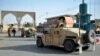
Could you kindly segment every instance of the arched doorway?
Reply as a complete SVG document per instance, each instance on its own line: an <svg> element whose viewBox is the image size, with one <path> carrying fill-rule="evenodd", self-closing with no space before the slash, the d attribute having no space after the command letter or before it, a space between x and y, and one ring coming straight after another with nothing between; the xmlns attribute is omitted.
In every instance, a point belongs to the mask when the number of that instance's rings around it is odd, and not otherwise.
<svg viewBox="0 0 100 56"><path fill-rule="evenodd" d="M27 23L30 23L32 26L34 23L33 18L28 14L27 14L23 16L21 20L21 25L23 25Z"/></svg>
<svg viewBox="0 0 100 56"><path fill-rule="evenodd" d="M17 23L16 18L13 14L8 14L4 17L3 22L3 24L16 24Z"/></svg>
<svg viewBox="0 0 100 56"><path fill-rule="evenodd" d="M16 29L17 27L17 25L16 16L10 13L8 14L6 14L3 19L3 32L7 32L8 29L11 24L13 24Z"/></svg>
<svg viewBox="0 0 100 56"><path fill-rule="evenodd" d="M24 15L28 14L31 18L32 16L32 18L31 22L32 20L34 25L33 26L35 29L36 25L36 24L35 20L36 22L35 17L35 12L31 12L21 11L1 11L1 26L4 27L3 24L4 26L3 21L4 20L5 20L4 17L9 14L10 14L14 15L18 24L17 25L18 29L19 29L21 25L21 21L24 16L27 17ZM16 20L14 19L11 20L9 17L10 22L8 23L12 23ZM4 22L5 22L6 21L4 21Z"/></svg>

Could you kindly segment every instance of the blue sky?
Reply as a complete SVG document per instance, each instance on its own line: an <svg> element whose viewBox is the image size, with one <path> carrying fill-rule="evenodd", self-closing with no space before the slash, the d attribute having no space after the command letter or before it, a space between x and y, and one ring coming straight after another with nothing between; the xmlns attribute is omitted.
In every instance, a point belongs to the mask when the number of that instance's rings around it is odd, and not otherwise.
<svg viewBox="0 0 100 56"><path fill-rule="evenodd" d="M43 22L45 21L45 17L46 18L59 15L70 14L74 15L78 13L79 9L79 4L80 4L82 0L0 0L0 11L4 10L15 11L25 11L36 12L36 20L37 24L40 22L44 23ZM99 12L100 8L100 0L88 0L84 1L88 4L88 13L91 14L92 14L92 15L91 19L98 18L100 18L99 14L100 16L100 10ZM16 20L14 16L10 14L9 13L6 17L5 15L4 22L5 23L15 23L16 21L14 20ZM31 17L27 15L23 17L22 22L22 23L26 21L32 21ZM1 11L0 13L1 15Z"/></svg>

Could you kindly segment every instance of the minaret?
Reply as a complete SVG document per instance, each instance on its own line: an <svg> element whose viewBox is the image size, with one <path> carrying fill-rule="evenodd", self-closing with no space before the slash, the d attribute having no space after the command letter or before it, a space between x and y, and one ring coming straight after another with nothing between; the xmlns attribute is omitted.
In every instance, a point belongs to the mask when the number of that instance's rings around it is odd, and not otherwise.
<svg viewBox="0 0 100 56"><path fill-rule="evenodd" d="M82 0L82 4L79 5L79 14L81 15L77 15L77 24L79 22L79 18L80 18L80 22L83 27L82 28L82 29L87 30L91 29L90 28L90 27L91 26L87 25L88 26L84 25L90 23L90 18L91 14L88 14L87 9L88 11L87 2L86 4L84 0ZM78 18L78 16L79 16L79 17Z"/></svg>

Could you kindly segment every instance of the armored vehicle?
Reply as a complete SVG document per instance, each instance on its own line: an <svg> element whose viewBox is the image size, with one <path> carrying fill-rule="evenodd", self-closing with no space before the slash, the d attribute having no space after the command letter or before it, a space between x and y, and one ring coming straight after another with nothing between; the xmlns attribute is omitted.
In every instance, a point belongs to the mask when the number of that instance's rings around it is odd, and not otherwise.
<svg viewBox="0 0 100 56"><path fill-rule="evenodd" d="M32 24L28 23L24 25L23 26L21 29L21 37L27 36L25 37L30 37L35 35L35 29Z"/></svg>
<svg viewBox="0 0 100 56"><path fill-rule="evenodd" d="M60 16L49 18L48 18L46 23L45 21L45 23L38 26L37 27L37 31L36 35L37 39L36 43L38 47L42 47L48 45L49 46L53 46L64 47L65 51L70 53L71 52L75 51L78 47L79 49L80 44L82 44L82 48L83 50L87 50L90 46L90 44L95 42L95 35L94 31L87 31L83 30L78 27L77 28L75 22L74 24L75 17L74 16L64 15L65 16Z"/></svg>

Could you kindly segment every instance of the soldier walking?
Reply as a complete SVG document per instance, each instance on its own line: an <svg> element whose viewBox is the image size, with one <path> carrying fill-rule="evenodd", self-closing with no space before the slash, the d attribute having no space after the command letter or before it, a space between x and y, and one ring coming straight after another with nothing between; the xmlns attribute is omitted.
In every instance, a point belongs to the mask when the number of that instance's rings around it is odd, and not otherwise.
<svg viewBox="0 0 100 56"><path fill-rule="evenodd" d="M14 37L15 37L16 31L15 27L14 29L13 27L12 32Z"/></svg>
<svg viewBox="0 0 100 56"><path fill-rule="evenodd" d="M8 31L8 35L10 38L11 34L11 28L9 26Z"/></svg>

